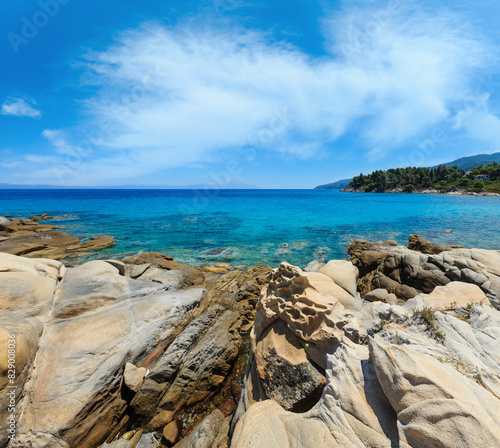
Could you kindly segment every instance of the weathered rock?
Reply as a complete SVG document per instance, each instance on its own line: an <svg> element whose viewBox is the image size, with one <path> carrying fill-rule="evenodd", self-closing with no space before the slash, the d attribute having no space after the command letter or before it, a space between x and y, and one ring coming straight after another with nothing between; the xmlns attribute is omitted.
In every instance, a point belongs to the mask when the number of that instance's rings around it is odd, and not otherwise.
<svg viewBox="0 0 500 448"><path fill-rule="evenodd" d="M265 396L277 402L287 410L291 410L295 412L303 412L311 408L319 399L326 381L323 370L313 363L308 357L301 341L295 334L290 331L284 321L278 320L266 329L259 340L254 357L259 380L265 392Z"/></svg>
<svg viewBox="0 0 500 448"><path fill-rule="evenodd" d="M398 300L395 294L391 294L385 289L376 289L369 292L365 295L365 301L374 302L379 301L391 304L397 304Z"/></svg>
<svg viewBox="0 0 500 448"><path fill-rule="evenodd" d="M50 308L57 283L64 274L65 268L57 261L41 259L34 260L18 257L8 254L0 253L0 307L2 312L11 311L20 313L23 317L44 316Z"/></svg>
<svg viewBox="0 0 500 448"><path fill-rule="evenodd" d="M419 354L407 347L388 343L379 338L372 338L369 343L370 353L379 381L392 406L397 413L401 440L411 446L456 447L460 448L494 446L500 445L500 429L493 415L500 415L500 401L487 393L479 385L456 372L453 368L434 359L430 356ZM465 395L464 388L468 391Z"/></svg>
<svg viewBox="0 0 500 448"><path fill-rule="evenodd" d="M16 313L3 312L0 316L0 432L0 446L6 446L10 432L10 416L14 415L13 419L14 425L18 421L19 413L19 402L23 389L32 367L42 330L42 324L36 319L26 319ZM12 353L11 364L9 363L8 353Z"/></svg>
<svg viewBox="0 0 500 448"><path fill-rule="evenodd" d="M304 411L311 408L319 398L322 389L325 383L324 372L327 354L335 351L343 334L341 329L353 315L331 294L341 291L340 295L348 292L336 285L329 275L318 273L307 273L284 262L280 267L271 273L268 285L263 291L258 303L255 323L251 333L252 353L246 373L244 386L234 423L255 403L273 397L284 408Z"/></svg>
<svg viewBox="0 0 500 448"><path fill-rule="evenodd" d="M444 251L448 251L452 249L448 246L442 245L436 245L423 238L418 235L414 234L409 236L409 242L408 249L416 251L421 252L425 254L439 254Z"/></svg>
<svg viewBox="0 0 500 448"><path fill-rule="evenodd" d="M241 339L239 329L241 324L238 313L231 311L226 311L219 317L217 321L208 331L194 348L188 353L184 362L181 366L177 375L161 399L159 406L163 411L177 411L183 406L189 406L204 399L220 385L228 373L237 356Z"/></svg>
<svg viewBox="0 0 500 448"><path fill-rule="evenodd" d="M328 276L338 285L348 292L351 296L355 297L357 294L357 286L358 270L351 262L342 260L331 260L317 271Z"/></svg>
<svg viewBox="0 0 500 448"><path fill-rule="evenodd" d="M357 240L349 246L349 251L353 264L358 267L360 274L358 286L362 297L374 289L383 288L396 295L398 299L407 300L416 296L420 293L430 294L437 286L444 286L453 281L458 281L475 284L483 291L493 306L500 310L500 252L480 249L468 249L458 248L444 251L434 255L429 255L416 252L404 247L395 245L391 242L382 242L374 243L362 240Z"/></svg>
<svg viewBox="0 0 500 448"><path fill-rule="evenodd" d="M272 400L253 404L236 427L231 444L231 448L293 448L297 447L306 448L341 448L332 436L326 424L319 419L306 419L299 415L286 411Z"/></svg>
<svg viewBox="0 0 500 448"><path fill-rule="evenodd" d="M122 261L128 264L139 265L147 264L160 269L160 271L155 271L156 274L161 276L165 274L165 271L176 271L180 276L180 280L177 286L182 288L184 287L204 285L205 281L205 277L201 271L190 266L181 264L174 261L172 257L166 255L161 253L152 251L153 252L144 253L136 257L125 259ZM150 280L155 280L154 274L147 277ZM141 279L144 274L138 277L136 277ZM145 271L147 273L150 268ZM159 280L161 283L161 278Z"/></svg>
<svg viewBox="0 0 500 448"><path fill-rule="evenodd" d="M80 244L79 250L94 250L106 248L111 246L115 244L114 238L108 235L103 235L99 236L93 237L88 241L84 242Z"/></svg>
<svg viewBox="0 0 500 448"><path fill-rule="evenodd" d="M148 284L122 277L117 268L108 263L96 261L68 271L57 293L57 298L50 319L46 323L31 381L29 390L25 399L19 424L19 435L13 447L76 446L83 448L97 446L107 438L111 430L121 419L128 405L127 397L121 393L120 387L125 366L128 362L139 366L152 360L152 348L169 337L178 321L190 310L199 306L204 293L203 289L199 288L175 292L163 292L160 284Z"/></svg>
<svg viewBox="0 0 500 448"><path fill-rule="evenodd" d="M175 445L175 448L190 448L194 447L199 448L208 448L217 447L214 442L218 439L221 431L224 427L224 416L221 411L216 410L208 416L186 437L182 441Z"/></svg>
<svg viewBox="0 0 500 448"><path fill-rule="evenodd" d="M437 286L430 294L420 294L416 297L421 299L430 306L435 308L462 307L472 303L489 303L487 298L483 291L477 286L473 284L455 281L447 284L446 286Z"/></svg>
<svg viewBox="0 0 500 448"><path fill-rule="evenodd" d="M147 369L143 367L138 368L130 363L126 363L123 377L124 383L131 391L136 392L139 390L143 383L144 377L147 373Z"/></svg>
<svg viewBox="0 0 500 448"><path fill-rule="evenodd" d="M181 431L180 423L174 420L175 421L173 421L166 425L163 431L163 438L165 442L166 442L168 446L172 446L176 443L177 443L180 438L182 430Z"/></svg>
<svg viewBox="0 0 500 448"><path fill-rule="evenodd" d="M53 231L51 232L46 232L30 235L24 235L14 236L0 242L0 252L4 252L15 255L20 255L38 257L47 253L60 251L61 249L79 245L79 239L65 232L59 231Z"/></svg>

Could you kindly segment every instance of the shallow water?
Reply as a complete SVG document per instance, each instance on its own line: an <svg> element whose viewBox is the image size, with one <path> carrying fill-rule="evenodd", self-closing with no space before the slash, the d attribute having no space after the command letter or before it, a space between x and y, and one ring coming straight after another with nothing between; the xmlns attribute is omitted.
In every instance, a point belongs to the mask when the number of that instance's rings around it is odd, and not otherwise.
<svg viewBox="0 0 500 448"><path fill-rule="evenodd" d="M71 214L71 219L53 223L66 226L68 232L82 238L103 234L115 236L117 245L99 253L95 258L128 256L143 251L156 250L174 256L177 261L193 264L220 262L249 265L262 264L276 266L283 260L303 267L314 258L323 260L347 257L347 244L358 237L373 240L394 239L405 245L409 234L416 233L437 243L451 244L500 250L500 198L438 195L394 194L358 194L324 190L226 190L201 193L190 190L0 190L0 215L11 214L24 217L44 213L51 215ZM452 234L444 233L445 229L453 230Z"/></svg>

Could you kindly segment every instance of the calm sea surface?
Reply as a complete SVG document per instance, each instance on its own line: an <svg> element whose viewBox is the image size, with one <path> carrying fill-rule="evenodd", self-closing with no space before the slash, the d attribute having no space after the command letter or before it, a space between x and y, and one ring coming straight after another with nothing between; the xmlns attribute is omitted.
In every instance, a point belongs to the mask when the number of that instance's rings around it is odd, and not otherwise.
<svg viewBox="0 0 500 448"><path fill-rule="evenodd" d="M71 214L71 218L53 223L66 226L68 232L83 238L106 233L115 237L117 245L98 254L97 258L129 256L144 251L156 250L174 256L177 261L193 264L228 262L237 265L265 264L276 267L283 260L303 267L313 259L347 258L347 244L358 237L372 240L393 239L405 244L409 234L416 233L437 243L454 244L500 250L500 198L404 194L358 194L316 190L227 190L202 193L190 190L0 190L0 215L10 214L21 217L44 213L51 215ZM445 229L452 229L453 233L445 233Z"/></svg>

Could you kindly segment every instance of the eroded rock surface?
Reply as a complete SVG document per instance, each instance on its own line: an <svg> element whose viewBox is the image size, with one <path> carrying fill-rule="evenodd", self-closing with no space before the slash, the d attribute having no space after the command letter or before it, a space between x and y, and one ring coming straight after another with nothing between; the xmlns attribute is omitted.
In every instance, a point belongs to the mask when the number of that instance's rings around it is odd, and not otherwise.
<svg viewBox="0 0 500 448"><path fill-rule="evenodd" d="M395 242L377 243L358 241L351 248L354 263L359 267L361 277L359 285L372 292L359 309L350 309L340 304L333 294L325 299L299 269L284 264L274 272L260 299L252 338L253 350L238 411L233 419L230 446L236 448L293 448L339 447L346 448L497 447L500 443L500 433L497 417L500 413L500 368L498 350L500 335L500 312L494 308L496 294L494 288L497 252L454 248L425 249L435 254L423 254L400 247ZM296 395L306 394L315 374L304 375L298 366L308 361L313 365L315 359L322 370L324 381L322 395L308 408L297 409L289 404L290 391L300 388ZM268 378L284 361L277 362L279 353L286 354L294 374L284 371L280 381L274 381L271 391ZM325 266L314 264L307 268L317 274ZM474 275L467 270L482 271L489 280ZM450 266L461 266L465 273L457 275ZM321 343L314 338L319 328L323 336ZM436 267L443 259L450 270ZM264 361L273 357L274 366ZM377 277L382 283L373 284Z"/></svg>
<svg viewBox="0 0 500 448"><path fill-rule="evenodd" d="M444 286L453 281L457 281L474 284L480 288L495 307L500 310L500 252L481 249L452 248L429 250L425 253L411 250L392 241L371 242L363 240L357 240L349 246L349 253L355 266L359 269L360 275L358 282L358 288L363 298L371 291L381 288L396 295L398 299L405 300L411 299L421 293L429 294L438 286Z"/></svg>
<svg viewBox="0 0 500 448"><path fill-rule="evenodd" d="M211 291L207 293L205 277L199 270L178 263L164 254L150 253L124 263L116 260L93 261L67 270L59 261L25 258L0 252L0 346L6 350L11 333L16 333L16 374L17 438L11 442L11 447L67 447L94 448L131 428L139 429L144 426L160 430L186 408L196 406L208 397L216 394L230 375L232 382L242 381L232 370L241 351L242 335L247 334L253 322L257 300L269 272L268 268L256 267L244 272L213 273ZM5 393L8 385L7 360L1 359L0 385ZM118 445L135 446L141 438L142 430L128 440L117 440ZM0 447L7 443L6 418L2 418L3 429ZM223 406L223 421L236 408L234 404ZM180 427L185 434L196 423L196 419L189 425ZM236 387L237 395L230 399L237 401L240 389ZM3 417L8 406L2 406Z"/></svg>

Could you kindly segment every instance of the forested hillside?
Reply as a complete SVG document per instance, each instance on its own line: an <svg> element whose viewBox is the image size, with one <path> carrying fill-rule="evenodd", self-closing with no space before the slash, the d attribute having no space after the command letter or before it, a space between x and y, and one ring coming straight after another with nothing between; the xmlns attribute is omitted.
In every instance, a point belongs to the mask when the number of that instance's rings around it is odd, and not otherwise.
<svg viewBox="0 0 500 448"><path fill-rule="evenodd" d="M480 192L484 191L500 193L500 165L497 161L484 166L480 165L467 171L461 170L456 166L448 167L441 165L435 168L414 167L390 169L386 171L379 170L366 175L362 174L354 177L350 184L352 189L368 192L384 192L392 190L407 192L411 192L433 188L440 191L447 191L464 190L470 192ZM489 177L484 179L477 179L477 176L487 175Z"/></svg>

